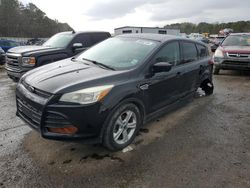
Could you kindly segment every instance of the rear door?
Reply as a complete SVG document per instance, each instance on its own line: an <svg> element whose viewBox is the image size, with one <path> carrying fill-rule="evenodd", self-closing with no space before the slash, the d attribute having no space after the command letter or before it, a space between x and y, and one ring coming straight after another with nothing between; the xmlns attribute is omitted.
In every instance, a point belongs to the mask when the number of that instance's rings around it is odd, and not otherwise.
<svg viewBox="0 0 250 188"><path fill-rule="evenodd" d="M197 48L195 43L194 42L186 41L181 41L181 52L182 52L180 64L176 65L182 69L182 76L181 74L182 80L182 88L181 95L182 97L187 95L193 92L197 89L197 82L199 78L200 70L203 63L201 58L199 58L199 56Z"/></svg>

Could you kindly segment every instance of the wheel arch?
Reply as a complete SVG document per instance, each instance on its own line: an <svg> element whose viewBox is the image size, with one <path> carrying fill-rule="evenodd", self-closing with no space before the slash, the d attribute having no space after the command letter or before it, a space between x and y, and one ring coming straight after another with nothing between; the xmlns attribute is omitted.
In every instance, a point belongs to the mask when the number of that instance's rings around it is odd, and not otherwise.
<svg viewBox="0 0 250 188"><path fill-rule="evenodd" d="M114 106L110 111L110 112L103 125L101 129L100 138L100 140L103 140L103 136L105 128L107 125L107 124L112 116L119 107L123 105L131 103L137 106L140 112L142 118L141 119L141 125L143 124L145 116L146 116L146 111L145 106L141 100L137 98L133 97L128 97L130 98L126 98L121 100L116 104Z"/></svg>

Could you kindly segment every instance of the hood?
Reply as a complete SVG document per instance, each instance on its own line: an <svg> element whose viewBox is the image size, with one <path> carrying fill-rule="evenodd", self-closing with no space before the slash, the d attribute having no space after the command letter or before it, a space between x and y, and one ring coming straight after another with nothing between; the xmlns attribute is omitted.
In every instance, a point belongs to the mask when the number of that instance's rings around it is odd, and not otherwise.
<svg viewBox="0 0 250 188"><path fill-rule="evenodd" d="M47 52L59 50L59 48L55 48L43 46L18 46L20 47L15 47L8 50L8 53L13 53L25 55L29 55L37 53Z"/></svg>
<svg viewBox="0 0 250 188"><path fill-rule="evenodd" d="M250 46L221 46L222 51L232 53L245 53L250 54Z"/></svg>
<svg viewBox="0 0 250 188"><path fill-rule="evenodd" d="M87 87L92 87L100 85L107 84L111 82L117 81L120 79L113 79L113 76L120 75L120 73L126 71L114 71L101 68L94 65L87 65L82 62L76 62L69 59L64 59L66 60L59 61L55 63L49 64L32 70L25 74L22 78L26 83L36 88L53 94L60 93L70 92Z"/></svg>

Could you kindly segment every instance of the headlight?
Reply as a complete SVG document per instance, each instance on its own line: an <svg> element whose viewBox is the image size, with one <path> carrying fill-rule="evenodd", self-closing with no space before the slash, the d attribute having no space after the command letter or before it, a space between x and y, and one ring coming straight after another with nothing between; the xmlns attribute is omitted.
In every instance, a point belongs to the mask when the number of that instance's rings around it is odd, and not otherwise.
<svg viewBox="0 0 250 188"><path fill-rule="evenodd" d="M223 52L221 51L223 50L217 49L215 52L214 57L217 58L218 57L219 58L223 58L224 56Z"/></svg>
<svg viewBox="0 0 250 188"><path fill-rule="evenodd" d="M23 57L22 60L22 65L25 66L34 66L36 64L36 60L35 57Z"/></svg>
<svg viewBox="0 0 250 188"><path fill-rule="evenodd" d="M65 102L69 102L83 104L91 104L101 100L108 94L113 87L113 85L107 85L105 86L99 86L85 89L77 91L71 93L67 93L63 95L60 99L60 101Z"/></svg>

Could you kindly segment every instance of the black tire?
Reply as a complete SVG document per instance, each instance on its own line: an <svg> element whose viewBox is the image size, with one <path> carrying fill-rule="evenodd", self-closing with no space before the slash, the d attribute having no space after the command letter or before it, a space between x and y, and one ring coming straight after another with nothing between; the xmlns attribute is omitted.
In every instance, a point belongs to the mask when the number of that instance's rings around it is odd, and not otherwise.
<svg viewBox="0 0 250 188"><path fill-rule="evenodd" d="M212 82L208 81L206 81L201 84L201 89L205 92L206 96L212 95L214 90L214 86Z"/></svg>
<svg viewBox="0 0 250 188"><path fill-rule="evenodd" d="M141 113L140 112L139 108L135 105L131 103L130 103L119 106L116 110L115 110L109 119L106 125L103 135L103 145L108 149L112 151L116 151L121 150L126 147L133 142L134 139L141 125L142 121ZM134 132L133 135L126 143L122 144L118 144L115 140L113 134L114 129L115 129L117 119L126 111L131 111L135 113L137 124L136 122L136 127Z"/></svg>
<svg viewBox="0 0 250 188"><path fill-rule="evenodd" d="M219 75L220 69L219 68L215 68L214 71L214 75Z"/></svg>

